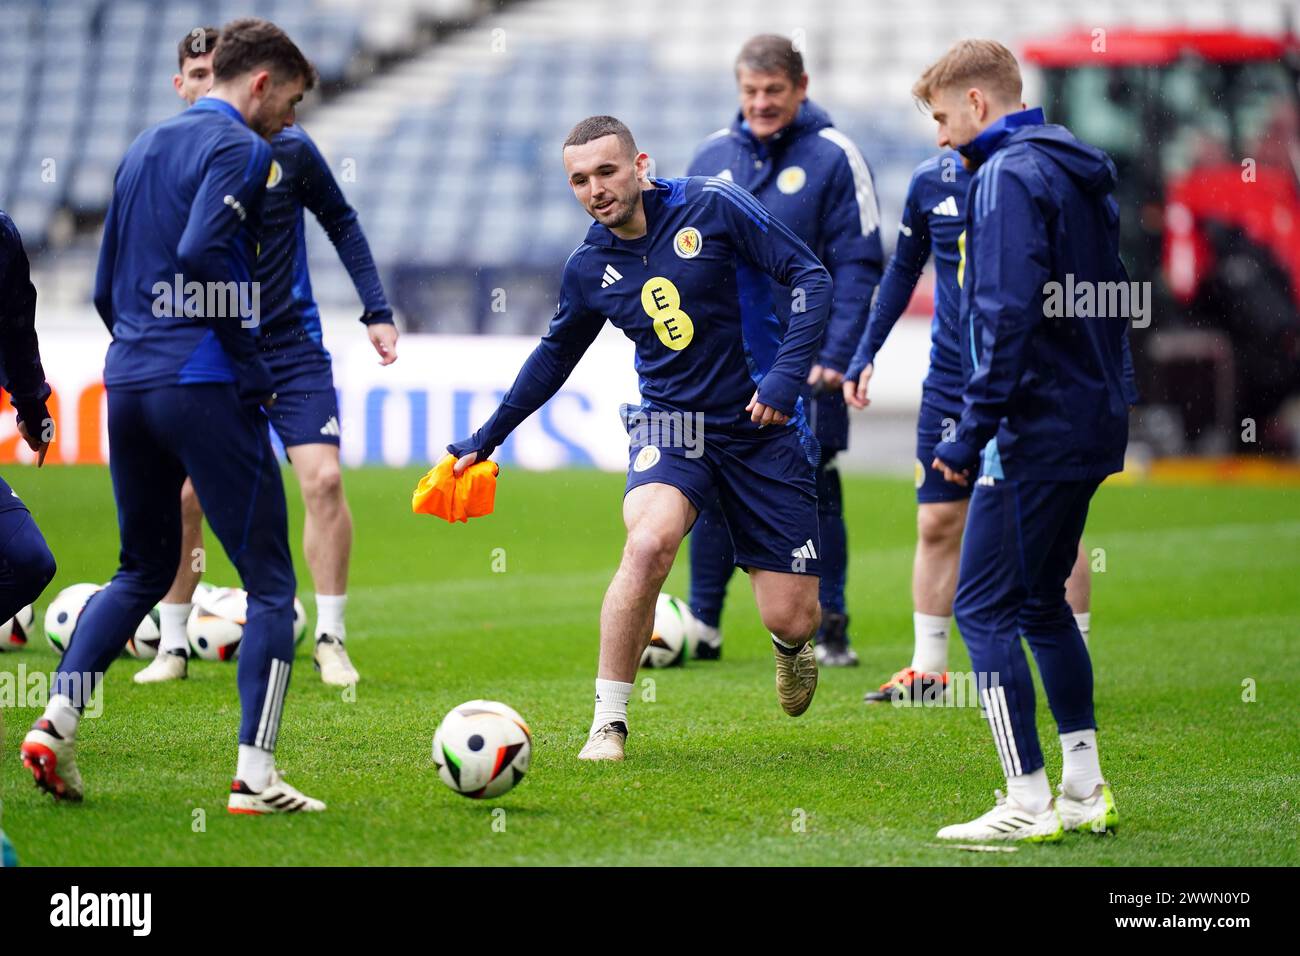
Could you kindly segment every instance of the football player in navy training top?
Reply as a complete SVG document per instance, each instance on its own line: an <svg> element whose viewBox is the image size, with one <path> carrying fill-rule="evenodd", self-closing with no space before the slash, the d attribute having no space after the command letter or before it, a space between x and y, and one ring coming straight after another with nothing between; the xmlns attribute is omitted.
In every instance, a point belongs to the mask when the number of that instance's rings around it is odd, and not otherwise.
<svg viewBox="0 0 1300 956"><path fill-rule="evenodd" d="M717 131L699 147L687 174L720 176L746 189L812 249L829 271L834 285L830 316L808 378L811 393L807 406L811 427L822 449L816 478L818 495L821 627L816 639L816 653L821 666L856 666L858 658L850 645L846 600L847 542L840 477L834 459L848 444L848 415L841 387L851 356L865 326L872 295L881 275L882 259L878 209L870 168L853 142L833 125L828 115L806 96L808 81L801 55L789 38L764 34L746 41L737 58L735 68L741 109L730 127ZM690 535L692 620L687 621L697 632L696 657L712 658L721 653L720 619L726 588L735 566L733 548L719 506L714 504L703 510ZM790 299L773 294L779 311Z"/></svg>
<svg viewBox="0 0 1300 956"><path fill-rule="evenodd" d="M322 344L319 312L313 299L307 265L303 210L309 209L327 231L362 301L368 335L385 366L395 360L397 333L370 250L355 213L343 196L325 160L305 132L295 124L274 136L255 277L260 285L261 316L259 345L275 382L277 401L269 413L298 479L304 499L304 554L315 584L317 616L313 660L325 683L342 687L359 680L345 647L344 605L352 535L351 517L343 491L339 461L340 424L330 356ZM186 626L201 571L195 556L203 546L201 506L188 479L182 490L183 539L179 566L171 588L159 606L161 640L157 658L133 677L138 684L185 678L188 672ZM179 73L172 79L179 96L191 105L210 90L217 31L212 26L193 29L178 45Z"/></svg>
<svg viewBox="0 0 1300 956"><path fill-rule="evenodd" d="M930 359L918 417L915 468L918 535L912 577L914 648L911 663L864 696L868 703L899 701L926 702L939 700L948 686L948 649L963 530L973 485L952 484L926 465L945 428L954 429L962 411L963 367L958 331L960 239L965 229L966 196L971 176L958 152L951 150L923 161L912 175L904 205L898 238L843 386L847 403L861 410L870 404L869 384L875 370L876 355L907 306L927 260L933 255L935 271ZM1091 578L1083 542L1065 589L1085 643L1089 635Z"/></svg>
<svg viewBox="0 0 1300 956"><path fill-rule="evenodd" d="M253 279L263 200L272 159L270 139L294 120L294 107L315 80L315 71L288 37L268 21L249 18L227 24L215 49L213 90L184 113L144 131L129 148L118 170L105 224L94 290L95 307L112 334L105 367L111 471L121 539L119 568L110 583L86 602L57 671L49 703L22 744L22 758L39 787L61 800L81 800L84 786L76 764L76 737L82 711L108 667L173 580L181 541L180 490L187 476L192 480L214 531L239 573L249 599L237 674L241 706L237 768L227 805L234 814L322 811L326 805L287 785L275 767L274 755L292 663L295 580L288 542L286 504L280 470L272 449L265 410L275 403L275 383L256 342L257 294Z"/></svg>
<svg viewBox="0 0 1300 956"><path fill-rule="evenodd" d="M1123 468L1132 398L1127 315L1078 316L1051 306L1063 285L1128 283L1119 255L1115 165L1104 152L1078 140L1064 127L1046 124L1040 109L1023 109L1020 70L1011 52L995 41L971 40L958 42L920 77L913 92L930 110L938 126L938 145L958 150L973 174L967 198L959 323L964 382L961 418L932 448L930 465L952 484L975 484L967 515L954 609L1008 787L992 809L971 821L942 828L938 837L966 841L1060 839L1063 830L1108 831L1117 824L1115 802L1099 762L1091 660L1064 594L1093 495L1104 477ZM1023 650L1022 638L1035 658L1060 739L1063 762L1059 795L1052 794L1036 727L1034 682Z"/></svg>
<svg viewBox="0 0 1300 956"><path fill-rule="evenodd" d="M643 405L623 411L630 438L629 470L622 512L628 533L620 566L603 599L594 721L580 759L622 760L628 731L627 706L641 654L650 640L656 599L682 541L701 511L717 499L735 547L735 562L748 571L762 621L773 637L778 698L786 714L800 716L811 703L818 676L811 640L818 630L818 525L815 471L819 450L803 415L802 390L820 345L831 304L831 278L811 250L745 190L726 180L702 177L662 180L648 178L649 157L638 150L628 127L610 116L595 116L576 125L565 142L562 159L575 196L595 221L564 267L559 303L548 330L493 415L474 435L449 446L459 472L491 454L519 424L556 393L608 319L634 342ZM778 291L797 303L779 311L773 300Z"/></svg>

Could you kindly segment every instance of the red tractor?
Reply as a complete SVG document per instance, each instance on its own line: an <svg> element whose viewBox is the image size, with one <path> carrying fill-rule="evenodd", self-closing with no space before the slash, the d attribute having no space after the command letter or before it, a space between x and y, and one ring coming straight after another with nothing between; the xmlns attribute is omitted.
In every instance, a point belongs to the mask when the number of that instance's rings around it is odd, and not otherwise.
<svg viewBox="0 0 1300 956"><path fill-rule="evenodd" d="M1247 453L1256 448L1282 453L1296 450L1297 424L1285 422L1288 404L1300 404L1300 64L1300 48L1293 37L1258 36L1237 32L1094 30L1026 44L1025 59L1040 69L1046 117L1110 153L1118 168L1123 256L1133 279L1152 281L1155 303L1150 328L1132 330L1131 341L1145 404L1145 438L1160 452Z"/></svg>

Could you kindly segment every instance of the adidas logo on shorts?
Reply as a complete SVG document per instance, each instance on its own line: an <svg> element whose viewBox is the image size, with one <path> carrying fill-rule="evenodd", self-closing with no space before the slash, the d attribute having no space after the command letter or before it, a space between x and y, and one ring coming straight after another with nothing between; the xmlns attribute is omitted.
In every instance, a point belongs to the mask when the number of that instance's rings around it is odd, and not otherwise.
<svg viewBox="0 0 1300 956"><path fill-rule="evenodd" d="M340 437L341 433L339 422L335 416L331 416L326 423L320 430L320 434L327 436Z"/></svg>
<svg viewBox="0 0 1300 956"><path fill-rule="evenodd" d="M814 544L809 538L804 545L791 551L791 555L809 560L816 559L817 555Z"/></svg>

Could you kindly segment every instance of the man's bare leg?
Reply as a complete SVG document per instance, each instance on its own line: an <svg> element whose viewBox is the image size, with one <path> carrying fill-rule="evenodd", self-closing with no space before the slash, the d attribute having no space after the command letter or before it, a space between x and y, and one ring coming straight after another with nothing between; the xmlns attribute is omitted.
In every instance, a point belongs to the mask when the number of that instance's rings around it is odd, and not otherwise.
<svg viewBox="0 0 1300 956"><path fill-rule="evenodd" d="M917 540L912 579L914 635L914 651L910 666L896 673L879 688L868 692L864 697L869 703L888 702L901 694L918 694L926 691L925 682L916 684L919 674L941 675L947 672L953 601L957 585L962 539L969 501L965 499L950 501L920 503L917 512ZM930 677L930 683L941 682L942 678Z"/></svg>
<svg viewBox="0 0 1300 956"><path fill-rule="evenodd" d="M181 488L182 546L176 574L171 587L158 606L161 638L157 656L147 666L133 676L134 683L145 684L187 678L188 641L187 624L191 612L193 596L206 565L202 529L203 511L188 477Z"/></svg>
<svg viewBox="0 0 1300 956"><path fill-rule="evenodd" d="M1074 614L1075 620L1085 644L1088 645L1090 626L1091 583L1091 571L1088 553L1081 538L1075 564L1066 583L1066 599Z"/></svg>
<svg viewBox="0 0 1300 956"><path fill-rule="evenodd" d="M191 483L187 477L181 489L182 547L176 575L169 590L162 600L161 604L189 604L201 579L205 565L204 543L202 526L203 520L203 510Z"/></svg>
<svg viewBox="0 0 1300 956"><path fill-rule="evenodd" d="M626 737L627 705L641 656L651 637L656 600L684 537L696 518L696 509L679 489L662 483L651 483L633 488L624 498L623 513L627 537L620 565L604 597L600 619L600 644L595 711L590 737L578 758L593 760L621 760Z"/></svg>
<svg viewBox="0 0 1300 956"><path fill-rule="evenodd" d="M338 445L314 443L285 448L301 488L305 510L303 541L304 555L315 586L317 618L316 622L314 660L324 682L336 686L354 685L359 678L344 648L346 635L344 617L348 572L353 534L352 520L343 489Z"/></svg>
<svg viewBox="0 0 1300 956"><path fill-rule="evenodd" d="M954 501L925 503L918 506L918 541L913 571L914 641L913 670L931 673L944 673L947 669L947 654L953 602L957 585L962 539L968 507L968 499Z"/></svg>
<svg viewBox="0 0 1300 956"><path fill-rule="evenodd" d="M817 665L813 649L809 642L817 633L821 616L817 577L812 575L754 569L750 573L751 584L763 625L772 634L776 664L776 683L779 703L788 715L797 717L806 711L815 692L817 681Z"/></svg>

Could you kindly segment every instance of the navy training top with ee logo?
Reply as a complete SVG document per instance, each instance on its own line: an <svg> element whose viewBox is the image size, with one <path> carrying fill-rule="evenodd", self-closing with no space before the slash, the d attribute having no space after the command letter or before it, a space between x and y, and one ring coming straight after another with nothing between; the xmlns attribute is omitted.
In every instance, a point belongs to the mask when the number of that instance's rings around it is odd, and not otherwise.
<svg viewBox="0 0 1300 956"><path fill-rule="evenodd" d="M649 409L702 414L705 428L732 435L757 436L761 434L745 409L757 386L759 401L785 414L806 434L800 393L821 339L830 306L831 278L812 251L747 192L729 181L708 177L651 180L652 188L642 192L648 233L638 240L624 241L596 222L565 265L559 303L547 333L526 362L498 409L472 437L447 447L457 457L476 450L485 459L523 420L555 394L608 319L634 342L643 405ZM801 292L804 307L783 323L774 311L771 280Z"/></svg>

